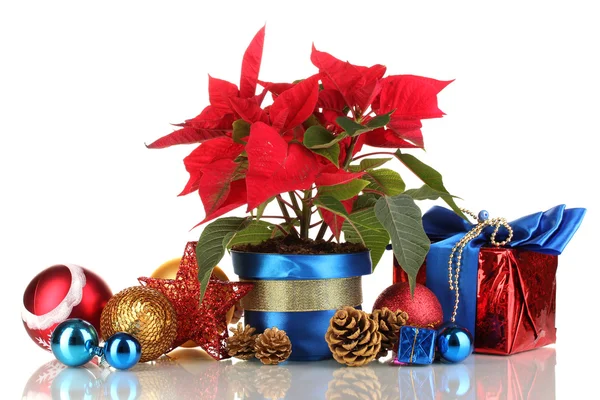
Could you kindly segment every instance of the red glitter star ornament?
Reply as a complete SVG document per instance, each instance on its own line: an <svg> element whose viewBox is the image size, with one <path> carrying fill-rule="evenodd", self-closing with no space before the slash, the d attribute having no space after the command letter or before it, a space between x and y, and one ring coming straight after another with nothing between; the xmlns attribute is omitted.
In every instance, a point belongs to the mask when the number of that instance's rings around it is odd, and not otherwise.
<svg viewBox="0 0 600 400"><path fill-rule="evenodd" d="M200 304L200 284L198 280L198 268L196 258L195 249L197 242L188 242L175 279L162 279L143 277L137 279L141 284L158 290L168 297L177 312L177 335L172 348L176 348L188 340L192 340L214 358L218 360L229 358L226 349L226 341L228 337L226 315L229 309L253 288L253 284L244 282L227 282L219 280L212 275L203 300Z"/></svg>

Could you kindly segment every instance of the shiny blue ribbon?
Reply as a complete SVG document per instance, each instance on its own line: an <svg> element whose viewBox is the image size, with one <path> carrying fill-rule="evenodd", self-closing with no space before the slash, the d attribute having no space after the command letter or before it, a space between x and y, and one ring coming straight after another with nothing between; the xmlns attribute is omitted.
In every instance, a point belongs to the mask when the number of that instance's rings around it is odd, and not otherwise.
<svg viewBox="0 0 600 400"><path fill-rule="evenodd" d="M442 305L445 320L449 320L454 306L454 292L449 289L448 278L448 262L452 248L473 226L450 210L436 206L423 215L423 226L432 243L426 262L426 284L436 294ZM559 205L547 211L535 213L508 223L513 229L513 240L505 246L552 255L560 255L579 227L586 212L583 208L566 209L565 205ZM476 305L478 260L480 248L489 243L489 238L494 228L488 227L479 236L468 243L463 250L461 270L459 281L460 295L460 302L456 319L456 323L468 329L475 334ZM496 238L499 242L505 239L507 233L501 228Z"/></svg>
<svg viewBox="0 0 600 400"><path fill-rule="evenodd" d="M328 279L357 277L370 274L372 269L371 259L369 251L345 254L311 255L277 254L247 253L232 251L231 255L235 273L244 279L293 280L305 280Z"/></svg>

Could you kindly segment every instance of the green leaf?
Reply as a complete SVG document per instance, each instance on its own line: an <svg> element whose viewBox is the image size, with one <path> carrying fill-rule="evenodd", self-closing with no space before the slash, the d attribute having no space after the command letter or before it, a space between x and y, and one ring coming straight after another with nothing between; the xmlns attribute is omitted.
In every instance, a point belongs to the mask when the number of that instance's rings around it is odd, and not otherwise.
<svg viewBox="0 0 600 400"><path fill-rule="evenodd" d="M410 170L428 186L432 189L440 192L440 197L460 216L466 220L468 220L454 201L453 197L444 186L441 174L431 167L425 164L410 154L404 154L397 150L396 157Z"/></svg>
<svg viewBox="0 0 600 400"><path fill-rule="evenodd" d="M239 119L233 122L233 127L232 138L234 142L241 144L246 144L247 141L241 140L246 137L250 134L250 124L242 119Z"/></svg>
<svg viewBox="0 0 600 400"><path fill-rule="evenodd" d="M346 183L335 185L327 186L323 186L319 188L319 195L330 196L338 200L346 200L351 198L359 194L370 182L366 180L359 179L355 179Z"/></svg>
<svg viewBox="0 0 600 400"><path fill-rule="evenodd" d="M366 126L370 128L375 129L383 127L389 123L391 118L391 115L395 110L385 114L376 116L367 123Z"/></svg>
<svg viewBox="0 0 600 400"><path fill-rule="evenodd" d="M429 250L430 242L423 228L421 212L419 208L411 197L403 194L392 197L386 196L381 197L375 205L374 210L376 216L389 234L391 239L394 254L402 269L408 274L411 293L414 293L417 273L422 265Z"/></svg>
<svg viewBox="0 0 600 400"><path fill-rule="evenodd" d="M330 211L335 214L340 215L346 217L349 215L341 202L333 197L329 196L320 196L315 199L315 205L319 207Z"/></svg>
<svg viewBox="0 0 600 400"><path fill-rule="evenodd" d="M373 193L367 193L359 196L358 197L354 204L353 208L353 212L359 211L366 208L373 208L377 200L380 196L377 195Z"/></svg>
<svg viewBox="0 0 600 400"><path fill-rule="evenodd" d="M389 235L385 229L378 220L374 213L373 206L348 214L340 201L332 197L326 196L316 198L315 202L318 207L326 209L337 215L344 217L345 219L342 229L346 240L357 243L361 243L371 251L371 258L374 269L381 257L389 240Z"/></svg>
<svg viewBox="0 0 600 400"><path fill-rule="evenodd" d="M324 157L333 163L337 167L339 168L339 162L340 148L339 144L335 143L331 147L325 148L313 148L309 150Z"/></svg>
<svg viewBox="0 0 600 400"><path fill-rule="evenodd" d="M353 137L382 127L388 124L390 120L390 117L393 111L383 115L377 116L365 124L367 125L362 125L359 123L348 117L342 116L336 118L336 122L349 136Z"/></svg>
<svg viewBox="0 0 600 400"><path fill-rule="evenodd" d="M383 255L390 238L388 233L376 217L373 207L369 207L356 212L351 213L349 218L345 220L342 229L346 241L364 244L371 252L372 267L373 271Z"/></svg>
<svg viewBox="0 0 600 400"><path fill-rule="evenodd" d="M201 289L200 302L201 302L205 292L212 272L214 268L222 258L225 252L224 237L230 234L241 230L247 227L251 220L247 218L231 217L227 217L213 221L205 227L198 241L196 248L196 255L199 269L198 274L198 279L201 284Z"/></svg>
<svg viewBox="0 0 600 400"><path fill-rule="evenodd" d="M275 227L274 225L264 221L257 221L255 220L243 229L235 232L231 232L226 235L223 240L223 246L229 250L235 245L240 244L257 244L272 237Z"/></svg>
<svg viewBox="0 0 600 400"><path fill-rule="evenodd" d="M266 201L262 203L256 208L257 210L257 219L259 220L261 219L268 204L274 200L275 198L276 197L272 197Z"/></svg>
<svg viewBox="0 0 600 400"><path fill-rule="evenodd" d="M336 123L350 136L354 136L360 134L364 129L368 129L365 132L371 129L369 129L349 118L344 116L339 116L341 117L336 118Z"/></svg>
<svg viewBox="0 0 600 400"><path fill-rule="evenodd" d="M440 192L431 188L431 187L427 185L423 185L423 186L417 189L413 189L407 190L403 193L411 197L415 200L435 200L444 196L448 194ZM457 196L450 196L453 197Z"/></svg>
<svg viewBox="0 0 600 400"><path fill-rule="evenodd" d="M302 124L305 129L307 129L310 127L315 126L319 126L320 124L320 123L317 117L313 114L311 114L307 120Z"/></svg>
<svg viewBox="0 0 600 400"><path fill-rule="evenodd" d="M340 141L348 136L344 134L335 135L323 127L321 126L310 126L304 134L303 144L308 148L312 150L317 149L324 149L333 146Z"/></svg>
<svg viewBox="0 0 600 400"><path fill-rule="evenodd" d="M359 165L352 165L348 167L351 172L359 172L379 167L392 159L390 158L366 158L361 161Z"/></svg>
<svg viewBox="0 0 600 400"><path fill-rule="evenodd" d="M370 189L387 195L392 196L402 193L405 188L405 183L397 172L390 169L382 168L380 169L367 171L362 177L370 182L366 189Z"/></svg>

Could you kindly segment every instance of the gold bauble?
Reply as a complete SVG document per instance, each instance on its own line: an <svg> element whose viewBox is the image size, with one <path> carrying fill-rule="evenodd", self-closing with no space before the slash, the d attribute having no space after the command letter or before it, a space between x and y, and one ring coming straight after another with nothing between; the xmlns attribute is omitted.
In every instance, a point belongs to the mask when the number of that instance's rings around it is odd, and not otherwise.
<svg viewBox="0 0 600 400"><path fill-rule="evenodd" d="M150 276L153 278L164 279L175 279L178 271L181 260L181 258L174 258L159 266ZM213 272L218 279L225 281L229 281L227 275L216 265ZM232 320L234 318L235 306L227 312L226 317L227 324L234 323ZM179 347L190 348L196 347L198 346L193 340L189 340ZM240 315L235 322L242 316Z"/></svg>
<svg viewBox="0 0 600 400"><path fill-rule="evenodd" d="M108 302L101 314L101 336L105 339L118 332L129 333L137 339L142 347L140 363L156 359L168 351L177 335L177 315L172 305L166 296L154 289L140 286L125 289L113 296Z"/></svg>

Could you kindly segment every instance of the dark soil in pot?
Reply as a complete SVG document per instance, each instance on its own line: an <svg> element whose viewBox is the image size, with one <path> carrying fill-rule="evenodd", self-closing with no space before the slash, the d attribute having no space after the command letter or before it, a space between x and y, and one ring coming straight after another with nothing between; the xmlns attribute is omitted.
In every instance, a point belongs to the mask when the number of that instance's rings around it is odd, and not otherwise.
<svg viewBox="0 0 600 400"><path fill-rule="evenodd" d="M363 252L368 250L365 245L347 242L342 243L332 242L328 242L324 240L303 239L289 235L285 237L272 238L258 244L242 244L233 246L232 250L241 252L258 253L295 254L317 255L354 253Z"/></svg>

